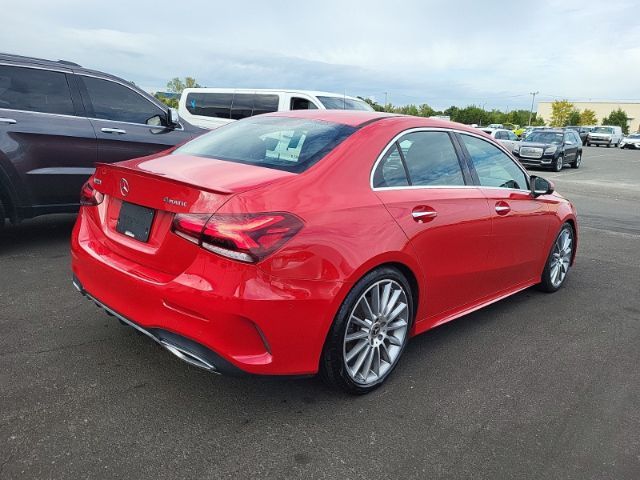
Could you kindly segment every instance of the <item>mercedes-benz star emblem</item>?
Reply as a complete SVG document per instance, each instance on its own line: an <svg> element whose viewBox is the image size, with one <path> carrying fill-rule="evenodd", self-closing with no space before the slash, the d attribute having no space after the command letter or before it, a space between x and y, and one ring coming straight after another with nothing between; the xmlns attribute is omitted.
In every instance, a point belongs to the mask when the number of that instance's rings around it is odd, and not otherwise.
<svg viewBox="0 0 640 480"><path fill-rule="evenodd" d="M129 185L126 179L125 178L121 178L120 183L120 191L122 195L122 196L126 197L128 195L129 191Z"/></svg>

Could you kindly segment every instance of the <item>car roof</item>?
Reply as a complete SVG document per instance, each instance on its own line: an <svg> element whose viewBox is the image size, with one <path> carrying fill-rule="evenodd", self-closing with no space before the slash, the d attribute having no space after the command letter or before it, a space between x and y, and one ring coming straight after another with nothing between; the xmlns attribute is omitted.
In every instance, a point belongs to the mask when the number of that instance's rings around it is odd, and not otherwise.
<svg viewBox="0 0 640 480"><path fill-rule="evenodd" d="M282 93L305 94L311 96L323 96L335 98L346 98L352 100L357 100L362 101L364 100L351 96L342 94L323 91L295 89L282 88L284 89L271 88L267 89L263 88L235 88L213 87L197 87L193 88L188 88L183 91L187 94L190 93L226 93L230 92L239 93L260 93L269 94Z"/></svg>
<svg viewBox="0 0 640 480"><path fill-rule="evenodd" d="M295 110L274 112L261 115L262 116L298 118L331 122L356 127L361 127L366 124L381 121L392 121L397 124L401 124L407 128L440 128L453 129L474 134L483 133L480 129L463 124L435 118L412 116L383 112L352 110Z"/></svg>

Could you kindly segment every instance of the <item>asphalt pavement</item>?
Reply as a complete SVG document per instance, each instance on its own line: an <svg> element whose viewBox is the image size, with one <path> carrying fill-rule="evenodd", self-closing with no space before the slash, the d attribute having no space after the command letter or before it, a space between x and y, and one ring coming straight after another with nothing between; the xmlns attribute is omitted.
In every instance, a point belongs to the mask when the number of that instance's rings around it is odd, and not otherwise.
<svg viewBox="0 0 640 480"><path fill-rule="evenodd" d="M563 289L552 295L529 290L412 339L397 370L383 387L368 396L354 397L330 391L318 379L236 378L212 375L179 362L149 340L124 327L79 295L71 285L68 242L74 216L62 215L39 218L0 232L0 479L167 478L325 478L350 479L401 478L548 479L640 479L640 151L585 147L581 169L536 173L554 181L558 190L577 204L581 234L577 261Z"/></svg>

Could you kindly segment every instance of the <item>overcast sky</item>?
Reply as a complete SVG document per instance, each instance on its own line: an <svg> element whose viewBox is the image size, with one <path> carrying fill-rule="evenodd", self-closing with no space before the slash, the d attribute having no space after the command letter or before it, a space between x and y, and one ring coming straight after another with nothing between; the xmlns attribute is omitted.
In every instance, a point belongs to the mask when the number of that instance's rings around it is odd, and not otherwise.
<svg viewBox="0 0 640 480"><path fill-rule="evenodd" d="M0 51L56 59L65 59L121 76L151 91L162 89L170 77L190 75L204 86L317 89L371 97L382 103L387 93L393 104L426 103L438 108L472 104L503 109L528 108L531 98L528 92L539 91L541 101L564 97L573 100L640 100L640 5L633 1L546 0L542 1L355 1L341 0L305 1L153 1L21 0L3 2Z"/></svg>

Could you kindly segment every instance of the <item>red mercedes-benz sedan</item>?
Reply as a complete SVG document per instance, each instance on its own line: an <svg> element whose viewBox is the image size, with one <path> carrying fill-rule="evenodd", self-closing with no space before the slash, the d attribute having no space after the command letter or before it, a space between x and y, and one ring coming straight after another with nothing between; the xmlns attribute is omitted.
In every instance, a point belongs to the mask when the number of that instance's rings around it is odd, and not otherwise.
<svg viewBox="0 0 640 480"><path fill-rule="evenodd" d="M298 111L263 115L226 125L167 153L109 165L100 164L83 189L81 210L71 238L74 286L115 317L141 331L187 362L214 372L280 375L321 374L329 383L353 393L365 393L380 385L391 373L412 336L534 285L552 293L563 285L574 258L577 241L576 210L544 179L529 175L502 146L474 128L432 119L353 111Z"/></svg>

